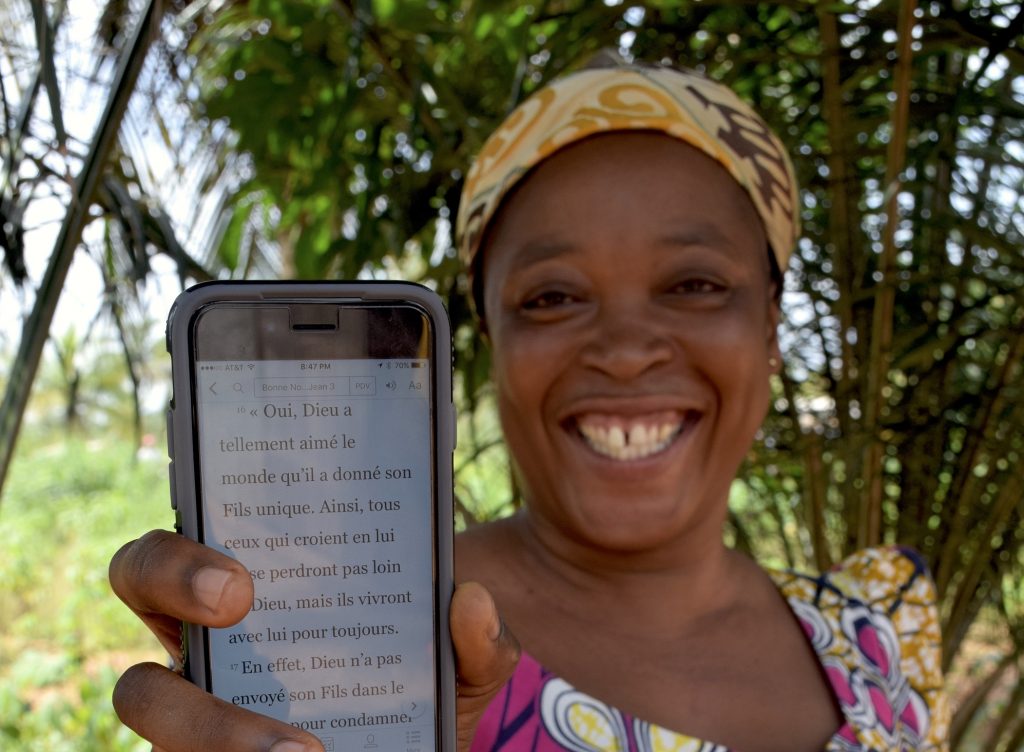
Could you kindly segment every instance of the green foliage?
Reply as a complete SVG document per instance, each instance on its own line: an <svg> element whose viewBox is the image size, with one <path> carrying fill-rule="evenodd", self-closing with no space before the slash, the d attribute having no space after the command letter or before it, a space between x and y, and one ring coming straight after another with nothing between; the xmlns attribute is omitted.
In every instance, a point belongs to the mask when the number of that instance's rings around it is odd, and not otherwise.
<svg viewBox="0 0 1024 752"><path fill-rule="evenodd" d="M0 741L7 750L51 750L62 752L84 751L89 752L140 752L150 749L148 745L120 723L110 708L110 692L119 673L113 666L105 665L90 673L64 656L27 650L11 668L11 677L0 686L0 727Z"/></svg>
<svg viewBox="0 0 1024 752"><path fill-rule="evenodd" d="M110 590L105 574L112 554L129 539L153 527L165 527L170 518L163 456L139 460L130 445L65 440L61 435L50 435L45 442L27 436L12 469L0 522L5 554L0 559L0 578L5 584L0 596L0 748L12 750L140 750L145 748L134 734L120 724L110 706L110 694L117 677L128 664L143 660L163 660L154 638Z"/></svg>

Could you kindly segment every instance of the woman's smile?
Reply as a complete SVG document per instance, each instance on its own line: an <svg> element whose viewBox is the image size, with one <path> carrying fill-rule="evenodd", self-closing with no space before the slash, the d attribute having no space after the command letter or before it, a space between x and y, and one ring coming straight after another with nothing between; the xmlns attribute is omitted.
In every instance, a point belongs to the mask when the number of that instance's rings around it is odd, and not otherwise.
<svg viewBox="0 0 1024 752"><path fill-rule="evenodd" d="M630 461L639 460L662 453L680 436L687 424L687 414L670 413L665 414L628 417L597 413L578 416L574 421L577 432L591 450L600 455L618 461Z"/></svg>
<svg viewBox="0 0 1024 752"><path fill-rule="evenodd" d="M572 400L564 417L557 422L568 437L594 455L621 463L632 463L664 454L688 431L699 421L702 411L693 405L682 402L677 394L671 393L666 396L648 395L607 397Z"/></svg>

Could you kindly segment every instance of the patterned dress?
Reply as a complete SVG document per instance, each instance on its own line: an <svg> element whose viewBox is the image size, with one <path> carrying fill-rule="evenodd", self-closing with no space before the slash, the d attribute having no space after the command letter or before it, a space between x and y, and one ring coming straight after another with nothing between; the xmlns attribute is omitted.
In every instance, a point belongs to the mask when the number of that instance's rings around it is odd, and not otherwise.
<svg viewBox="0 0 1024 752"><path fill-rule="evenodd" d="M940 659L940 639L934 587L925 567L914 551L894 547L865 549L821 577L786 571L768 571L799 621L825 672L845 721L825 747L826 752L909 751L930 752L947 749L949 710L943 687ZM709 752L728 752L727 747L680 734L635 718L577 690L525 654L511 680L490 705L479 726L471 752Z"/></svg>

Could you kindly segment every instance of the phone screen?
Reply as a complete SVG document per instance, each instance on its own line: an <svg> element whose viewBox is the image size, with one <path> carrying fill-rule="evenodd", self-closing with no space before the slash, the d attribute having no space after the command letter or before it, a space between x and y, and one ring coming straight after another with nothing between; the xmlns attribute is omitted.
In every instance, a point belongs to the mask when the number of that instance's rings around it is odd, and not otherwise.
<svg viewBox="0 0 1024 752"><path fill-rule="evenodd" d="M297 328L291 311L220 305L199 316L195 331L194 381L201 511L201 541L241 562L252 574L256 596L251 613L235 627L205 630L208 690L229 702L280 719L316 734L328 750L349 748L432 752L437 749L436 712L437 684L432 395L428 320L413 308L396 317L392 308L344 310L335 328ZM389 332L389 343L372 345L381 326Z"/></svg>

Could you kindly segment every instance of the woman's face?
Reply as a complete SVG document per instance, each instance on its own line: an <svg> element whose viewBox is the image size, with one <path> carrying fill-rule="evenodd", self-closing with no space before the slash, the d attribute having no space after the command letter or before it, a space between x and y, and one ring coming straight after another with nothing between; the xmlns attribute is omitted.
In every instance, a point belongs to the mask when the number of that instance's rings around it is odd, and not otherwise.
<svg viewBox="0 0 1024 752"><path fill-rule="evenodd" d="M769 359L779 356L776 337L778 313L772 294L765 234L750 199L721 166L694 148L664 135L648 133L618 133L597 137L566 148L541 164L505 202L491 229L483 267L485 313L493 346L494 375L505 436L523 482L530 513L539 523L588 546L618 550L649 550L698 529L719 538L730 484L769 406Z"/></svg>

